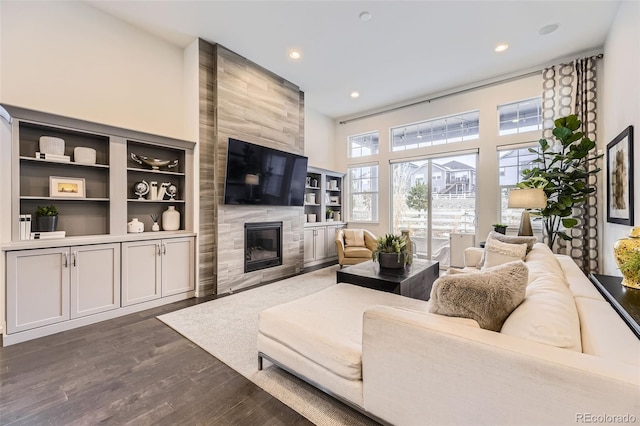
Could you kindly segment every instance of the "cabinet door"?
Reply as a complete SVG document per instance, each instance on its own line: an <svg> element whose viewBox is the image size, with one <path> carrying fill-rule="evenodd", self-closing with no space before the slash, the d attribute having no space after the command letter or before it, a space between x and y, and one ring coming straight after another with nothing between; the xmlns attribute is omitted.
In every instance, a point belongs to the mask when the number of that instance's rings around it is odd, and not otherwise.
<svg viewBox="0 0 640 426"><path fill-rule="evenodd" d="M7 253L7 332L12 333L27 330L64 321L69 319L69 248L53 248L47 249L16 251Z"/></svg>
<svg viewBox="0 0 640 426"><path fill-rule="evenodd" d="M304 263L306 263L315 260L315 228L304 228Z"/></svg>
<svg viewBox="0 0 640 426"><path fill-rule="evenodd" d="M326 253L328 258L333 258L337 257L337 248L335 242L335 238L337 230L341 229L345 226L334 225L330 225L332 226L327 226L326 239L327 243L326 249Z"/></svg>
<svg viewBox="0 0 640 426"><path fill-rule="evenodd" d="M195 289L194 272L195 265L194 260L194 238L190 237L185 238L167 239L161 241L162 247L162 296L166 296L190 291Z"/></svg>
<svg viewBox="0 0 640 426"><path fill-rule="evenodd" d="M324 226L315 228L316 235L315 233L315 260L323 259L327 257L327 228Z"/></svg>
<svg viewBox="0 0 640 426"><path fill-rule="evenodd" d="M151 240L147 241L122 243L122 306L126 306L159 298L161 294L160 284L161 280L161 240Z"/></svg>
<svg viewBox="0 0 640 426"><path fill-rule="evenodd" d="M71 282L71 318L76 318L113 309L120 307L120 244L101 244L99 245L72 247L70 260Z"/></svg>

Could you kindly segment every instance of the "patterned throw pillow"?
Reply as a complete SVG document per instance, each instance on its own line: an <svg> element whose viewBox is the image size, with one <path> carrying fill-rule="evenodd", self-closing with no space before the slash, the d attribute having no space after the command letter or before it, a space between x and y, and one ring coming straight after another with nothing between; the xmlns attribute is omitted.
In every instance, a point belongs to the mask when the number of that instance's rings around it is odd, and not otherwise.
<svg viewBox="0 0 640 426"><path fill-rule="evenodd" d="M450 274L442 276L435 281L432 288L428 309L429 312L447 316L469 318L476 320L481 328L496 331L500 331L504 322L509 316L524 300L528 277L528 269L524 262L519 260L481 271L457 274Z"/></svg>
<svg viewBox="0 0 640 426"><path fill-rule="evenodd" d="M526 243L520 244L514 244L504 243L496 239L489 239L485 246L485 260L482 269L498 266L506 263L518 260L525 260L527 249Z"/></svg>
<svg viewBox="0 0 640 426"><path fill-rule="evenodd" d="M345 245L352 247L365 247L364 233L362 229L347 229L344 231L345 241Z"/></svg>

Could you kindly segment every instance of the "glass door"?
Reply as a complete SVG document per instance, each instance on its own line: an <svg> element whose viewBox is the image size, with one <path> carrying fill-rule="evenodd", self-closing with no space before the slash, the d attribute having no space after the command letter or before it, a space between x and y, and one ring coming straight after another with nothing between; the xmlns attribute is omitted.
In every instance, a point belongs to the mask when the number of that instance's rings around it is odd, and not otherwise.
<svg viewBox="0 0 640 426"><path fill-rule="evenodd" d="M416 246L416 252L420 258L436 260L444 267L450 265L450 238L452 233L475 234L476 202L476 180L477 154L465 154L396 163L392 165L392 216L393 232L399 234L402 229L409 229Z"/></svg>

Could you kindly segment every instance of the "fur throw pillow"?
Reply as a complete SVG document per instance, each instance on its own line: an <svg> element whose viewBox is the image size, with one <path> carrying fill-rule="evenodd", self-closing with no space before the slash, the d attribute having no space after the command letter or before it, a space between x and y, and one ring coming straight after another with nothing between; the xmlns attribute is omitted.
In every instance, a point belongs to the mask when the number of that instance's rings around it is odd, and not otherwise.
<svg viewBox="0 0 640 426"><path fill-rule="evenodd" d="M481 328L499 332L503 324L510 314L525 299L525 291L528 280L528 269L524 262L519 260L476 272L446 275L439 278L434 282L431 292L428 308L428 312L454 317L470 318L476 320Z"/></svg>

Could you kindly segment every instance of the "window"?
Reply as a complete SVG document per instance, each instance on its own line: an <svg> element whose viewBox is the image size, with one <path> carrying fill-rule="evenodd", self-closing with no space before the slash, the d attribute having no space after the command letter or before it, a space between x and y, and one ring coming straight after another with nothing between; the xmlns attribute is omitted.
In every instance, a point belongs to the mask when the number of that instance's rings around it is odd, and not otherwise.
<svg viewBox="0 0 640 426"><path fill-rule="evenodd" d="M348 137L349 153L349 158L354 158L378 154L379 134L376 130L375 132L352 136Z"/></svg>
<svg viewBox="0 0 640 426"><path fill-rule="evenodd" d="M509 191L516 188L516 184L520 182L522 178L522 171L532 167L532 161L537 158L537 154L529 152L529 147L534 145L520 148L498 150L499 164L500 205L501 223L517 226L520 222L522 209L508 209ZM534 220L533 227L537 223Z"/></svg>
<svg viewBox="0 0 640 426"><path fill-rule="evenodd" d="M408 125L399 126L391 129L392 151L402 151L430 146L476 139L479 137L479 112L478 110L465 113L421 122Z"/></svg>
<svg viewBox="0 0 640 426"><path fill-rule="evenodd" d="M370 165L348 168L349 186L349 197L350 201L349 206L349 220L359 222L365 221L370 221L374 222L378 220L378 164Z"/></svg>
<svg viewBox="0 0 640 426"><path fill-rule="evenodd" d="M499 122L499 136L539 130L542 130L542 99L540 97L530 99L508 104L498 106Z"/></svg>

